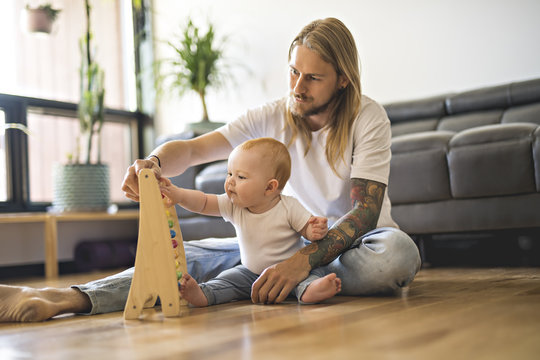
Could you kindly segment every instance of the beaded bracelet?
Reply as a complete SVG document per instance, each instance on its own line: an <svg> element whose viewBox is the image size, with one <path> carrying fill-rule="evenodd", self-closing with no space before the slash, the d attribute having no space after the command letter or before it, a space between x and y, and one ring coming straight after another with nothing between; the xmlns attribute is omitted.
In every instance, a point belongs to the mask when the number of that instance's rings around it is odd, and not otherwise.
<svg viewBox="0 0 540 360"><path fill-rule="evenodd" d="M161 169L161 163L160 158L156 155L150 154L152 155L150 155L145 159L151 159L149 158L154 157L156 158L158 162L158 165Z"/></svg>

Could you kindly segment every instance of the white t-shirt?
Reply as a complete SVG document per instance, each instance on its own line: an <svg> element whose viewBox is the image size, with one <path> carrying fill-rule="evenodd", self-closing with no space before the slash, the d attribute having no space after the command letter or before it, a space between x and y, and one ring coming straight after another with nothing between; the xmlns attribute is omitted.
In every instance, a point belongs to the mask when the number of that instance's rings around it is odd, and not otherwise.
<svg viewBox="0 0 540 360"><path fill-rule="evenodd" d="M352 209L350 194L351 186L350 178L361 178L375 181L388 185L391 154L391 135L390 122L383 107L366 96L362 96L360 112L353 124L345 153L345 163L340 160L336 167L340 177L336 176L327 161L325 153L326 133L324 128L318 131L312 132L312 143L308 154L304 156L305 146L299 136L289 148L292 162L291 177L283 192L297 198L313 214L327 217L331 225ZM283 130L285 125L286 97L249 111L236 120L218 129L234 148L246 140L262 137L272 137L287 145L292 134ZM391 204L386 190L377 227L398 227L391 217Z"/></svg>
<svg viewBox="0 0 540 360"><path fill-rule="evenodd" d="M311 217L311 213L302 206L299 201L291 197L282 195L280 200L272 209L260 214L255 214L246 209L235 206L225 194L217 195L219 208L222 217L234 225L239 241L239 246L242 264L252 272L256 274L261 274L263 270L272 265L288 259L304 246L299 233Z"/></svg>

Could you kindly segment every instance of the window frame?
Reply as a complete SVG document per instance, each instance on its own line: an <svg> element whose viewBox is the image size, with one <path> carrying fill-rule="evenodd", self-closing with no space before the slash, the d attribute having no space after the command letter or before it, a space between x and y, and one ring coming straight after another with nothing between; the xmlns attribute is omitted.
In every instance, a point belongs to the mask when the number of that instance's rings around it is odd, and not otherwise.
<svg viewBox="0 0 540 360"><path fill-rule="evenodd" d="M10 129L5 131L7 179L6 178L8 201L0 201L0 212L43 212L52 203L48 202L30 202L30 195L28 145L27 135L20 130ZM14 123L26 126L28 109L40 109L46 114L57 115L61 114L73 117L73 121L77 121L77 104L73 103L14 95L0 94L0 108L4 111L6 123ZM139 111L135 112L105 108L105 122L136 123L135 135L136 143L134 147L136 157L143 158L145 146L143 134L146 128L154 126L151 118ZM121 208L132 208L137 206L126 199L125 203L116 204Z"/></svg>

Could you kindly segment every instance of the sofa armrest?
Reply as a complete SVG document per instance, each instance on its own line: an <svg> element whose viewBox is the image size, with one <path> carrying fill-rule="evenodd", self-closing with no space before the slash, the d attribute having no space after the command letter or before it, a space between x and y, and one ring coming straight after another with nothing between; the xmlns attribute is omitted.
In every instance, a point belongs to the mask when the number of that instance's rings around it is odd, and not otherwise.
<svg viewBox="0 0 540 360"><path fill-rule="evenodd" d="M503 196L537 192L533 153L534 135L539 125L526 123L492 125L469 129L456 134L451 140L449 146L448 161L452 194L454 198L473 198L493 196Z"/></svg>
<svg viewBox="0 0 540 360"><path fill-rule="evenodd" d="M446 158L448 144L454 133L445 131L432 131L398 136L392 140L392 156L388 189L390 198L393 204L399 204L445 200L451 198L447 163Z"/></svg>

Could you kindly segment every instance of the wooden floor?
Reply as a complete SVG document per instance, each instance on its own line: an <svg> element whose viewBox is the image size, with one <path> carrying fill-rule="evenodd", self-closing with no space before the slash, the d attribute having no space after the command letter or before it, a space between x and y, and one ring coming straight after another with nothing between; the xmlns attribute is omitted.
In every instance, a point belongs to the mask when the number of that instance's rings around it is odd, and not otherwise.
<svg viewBox="0 0 540 360"><path fill-rule="evenodd" d="M540 359L540 268L510 268L476 269L446 268L442 269L423 269L407 290L395 297L338 297L319 305L301 306L293 302L280 305L253 305L246 301L199 309L191 309L181 318L163 318L159 310L145 310L144 320L124 321L121 313L92 316L67 316L36 324L0 324L0 359L100 359L296 359L513 359ZM35 286L59 286L95 278L104 274L95 274L77 277L63 277L55 281L25 282Z"/></svg>

